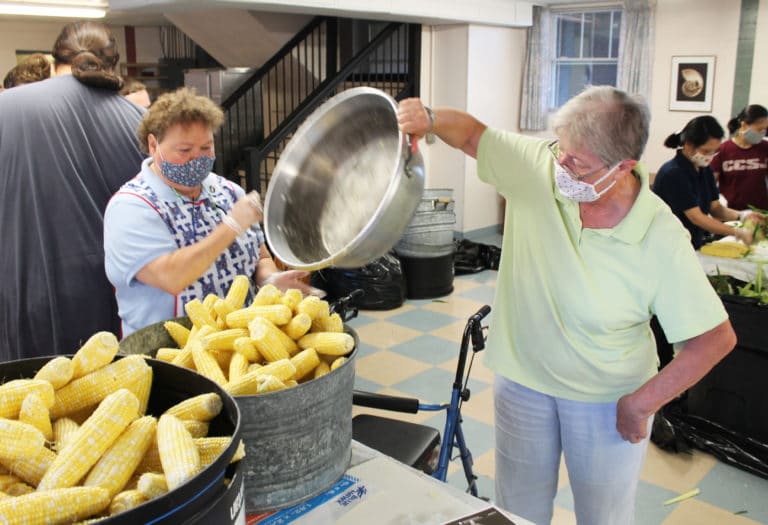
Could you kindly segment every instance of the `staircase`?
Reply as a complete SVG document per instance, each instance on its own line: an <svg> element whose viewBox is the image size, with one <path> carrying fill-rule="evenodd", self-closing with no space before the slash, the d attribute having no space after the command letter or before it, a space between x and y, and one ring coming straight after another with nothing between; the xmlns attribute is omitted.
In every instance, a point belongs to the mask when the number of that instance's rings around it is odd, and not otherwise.
<svg viewBox="0 0 768 525"><path fill-rule="evenodd" d="M352 20L329 17L317 17L312 20L221 104L225 114L225 122L216 138L217 163L216 172L245 186L249 190L254 189L264 194L278 158L300 124L322 103L339 92L356 86L370 86L383 90L397 100L411 96L418 96L421 25Z"/></svg>

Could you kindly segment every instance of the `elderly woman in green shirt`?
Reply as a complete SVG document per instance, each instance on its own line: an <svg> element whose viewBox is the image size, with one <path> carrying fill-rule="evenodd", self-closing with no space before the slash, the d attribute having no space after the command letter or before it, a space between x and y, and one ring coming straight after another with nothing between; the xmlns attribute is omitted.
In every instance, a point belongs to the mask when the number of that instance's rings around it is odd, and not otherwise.
<svg viewBox="0 0 768 525"><path fill-rule="evenodd" d="M649 188L647 170L638 162L648 138L649 111L645 103L609 86L590 87L561 108L554 121L555 142L490 128L470 115L453 109L427 109L417 98L401 101L397 115L402 131L420 138L430 132L477 160L480 179L496 187L507 201L502 251L487 358L497 373L494 384L496 439L496 503L538 524L551 522L561 452L566 460L578 523L614 525L633 522L636 489L647 446L653 413L699 380L734 347L736 339L724 309L701 269L684 228L664 203ZM649 321L656 314L669 340L683 345L674 361L657 374L657 353Z"/></svg>

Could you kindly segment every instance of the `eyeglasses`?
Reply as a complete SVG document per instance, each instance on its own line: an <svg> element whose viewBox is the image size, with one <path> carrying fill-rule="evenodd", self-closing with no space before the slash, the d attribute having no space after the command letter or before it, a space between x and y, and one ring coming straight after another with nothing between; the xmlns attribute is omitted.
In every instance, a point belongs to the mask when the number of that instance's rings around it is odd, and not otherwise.
<svg viewBox="0 0 768 525"><path fill-rule="evenodd" d="M555 140L548 144L548 149L557 163L575 180L581 180L592 176L604 169L608 167L608 165L604 164L593 170L583 174L577 174L573 169L568 167L564 162L559 159L562 157L566 157L570 159L574 159L571 155L559 149L559 141Z"/></svg>

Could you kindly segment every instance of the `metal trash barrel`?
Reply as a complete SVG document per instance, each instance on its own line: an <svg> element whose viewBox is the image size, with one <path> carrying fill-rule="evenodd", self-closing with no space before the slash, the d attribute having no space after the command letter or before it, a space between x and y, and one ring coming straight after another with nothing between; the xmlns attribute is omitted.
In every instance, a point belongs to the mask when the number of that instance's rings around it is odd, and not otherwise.
<svg viewBox="0 0 768 525"><path fill-rule="evenodd" d="M453 264L455 248L453 238L455 221L453 189L425 189L412 220L405 233L396 245L395 250L401 261L406 283L406 294L409 299L421 299L438 297L449 294L453 289L454 269Z"/></svg>
<svg viewBox="0 0 768 525"><path fill-rule="evenodd" d="M394 248L399 256L422 258L437 257L452 254L454 250L453 239L453 232L456 219L454 211L453 189L425 189L412 220L405 232Z"/></svg>

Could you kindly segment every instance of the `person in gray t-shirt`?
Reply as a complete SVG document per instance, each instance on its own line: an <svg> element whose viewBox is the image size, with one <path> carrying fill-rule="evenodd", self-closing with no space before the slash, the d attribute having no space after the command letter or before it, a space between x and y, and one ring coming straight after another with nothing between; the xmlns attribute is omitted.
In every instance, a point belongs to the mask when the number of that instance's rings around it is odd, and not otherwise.
<svg viewBox="0 0 768 525"><path fill-rule="evenodd" d="M3 201L0 211L0 279L0 361L46 355L72 353L95 331L108 330L119 336L119 321L113 291L105 276L102 234L103 213L109 198L125 182L135 175L142 159L136 136L136 130L144 111L118 94L123 81L115 72L119 56L114 38L106 26L91 20L65 25L54 46L53 53L58 77L0 92L0 191Z"/></svg>

